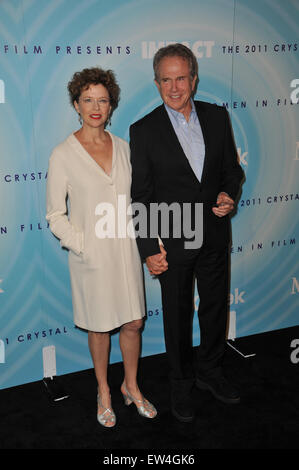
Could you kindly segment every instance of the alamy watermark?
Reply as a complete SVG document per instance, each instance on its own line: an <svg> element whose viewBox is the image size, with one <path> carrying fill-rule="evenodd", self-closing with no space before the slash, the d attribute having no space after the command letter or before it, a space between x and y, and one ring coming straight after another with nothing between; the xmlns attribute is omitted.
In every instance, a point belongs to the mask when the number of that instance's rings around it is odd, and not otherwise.
<svg viewBox="0 0 299 470"><path fill-rule="evenodd" d="M0 339L0 363L5 363L5 345L4 341Z"/></svg>
<svg viewBox="0 0 299 470"><path fill-rule="evenodd" d="M3 80L1 78L0 80L0 103L5 103L5 85Z"/></svg>
<svg viewBox="0 0 299 470"><path fill-rule="evenodd" d="M291 92L290 97L292 104L297 104L299 100L299 80L298 78L291 80L290 87L292 88L296 88Z"/></svg>
<svg viewBox="0 0 299 470"><path fill-rule="evenodd" d="M147 206L142 203L127 203L126 195L118 195L116 210L114 204L107 202L102 202L97 205L95 209L95 215L100 216L95 226L95 233L97 237L101 239L106 238L158 238L165 239L170 238L185 238L184 245L186 249L197 249L202 246L203 238L203 203L184 203L180 204L176 202L170 204L164 203L151 203Z"/></svg>
<svg viewBox="0 0 299 470"><path fill-rule="evenodd" d="M299 339L293 339L291 342L290 347L295 349L291 352L290 359L293 364L295 364L299 363Z"/></svg>

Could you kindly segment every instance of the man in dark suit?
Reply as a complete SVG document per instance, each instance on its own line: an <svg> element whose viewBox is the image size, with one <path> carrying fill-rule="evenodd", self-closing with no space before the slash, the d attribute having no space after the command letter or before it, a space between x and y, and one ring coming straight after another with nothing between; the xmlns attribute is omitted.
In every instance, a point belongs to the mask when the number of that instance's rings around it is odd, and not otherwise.
<svg viewBox="0 0 299 470"><path fill-rule="evenodd" d="M165 344L170 366L171 394L171 409L174 416L182 422L192 421L194 414L190 393L194 382L198 388L211 391L216 398L226 403L238 403L240 398L236 390L224 377L222 370L222 359L224 355L229 285L228 272L230 228L229 213L234 209L234 201L239 190L243 174L238 161L229 120L225 108L192 99L197 85L197 61L190 49L180 44L173 44L157 51L154 60L155 82L164 103L130 127L130 137L132 172L132 203L143 203L149 211L153 203L177 204L181 208L180 219L182 226L186 226L186 216L195 238L200 231L203 235L203 243L186 244L188 237L184 232L179 238L175 232L176 227L173 219L169 219L169 236L162 237L161 224L153 226L152 218L148 215L146 222L148 233L136 237L141 257L145 260L150 273L158 277L161 285ZM196 278L200 302L198 312L201 336L200 344L193 369L192 330L194 307L194 278ZM203 211L202 223L198 223L198 203L202 203ZM184 210L184 206L188 205L189 212Z"/></svg>

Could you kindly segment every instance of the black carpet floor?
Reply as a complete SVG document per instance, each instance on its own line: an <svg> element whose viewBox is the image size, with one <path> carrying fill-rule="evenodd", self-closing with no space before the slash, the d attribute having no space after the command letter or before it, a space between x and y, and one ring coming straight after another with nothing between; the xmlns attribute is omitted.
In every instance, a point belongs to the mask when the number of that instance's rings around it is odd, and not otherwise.
<svg viewBox="0 0 299 470"><path fill-rule="evenodd" d="M226 405L219 402L208 392L194 389L192 393L196 410L196 420L188 424L179 423L170 413L166 358L164 354L143 358L140 362L140 387L146 397L156 405L159 414L154 420L145 419L138 415L134 406L125 407L119 389L122 378L122 364L112 364L109 371L113 406L117 416L117 426L112 429L105 429L96 421L96 384L93 369L62 376L57 379L70 397L57 402L52 402L42 381L7 389L0 390L0 449L50 449L95 450L102 455L128 455L139 450L153 453L161 450L189 455L192 449L197 452L214 449L252 450L257 449L299 449L299 364L291 361L291 341L299 338L299 326L238 339L233 343L242 353L255 353L252 357L244 358L228 345L225 360L226 374L240 390L241 403L237 405Z"/></svg>

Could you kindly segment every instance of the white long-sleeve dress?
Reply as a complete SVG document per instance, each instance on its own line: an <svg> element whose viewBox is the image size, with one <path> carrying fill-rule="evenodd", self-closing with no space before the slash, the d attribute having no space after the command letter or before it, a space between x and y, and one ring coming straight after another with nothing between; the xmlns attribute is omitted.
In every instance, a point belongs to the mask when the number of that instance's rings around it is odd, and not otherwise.
<svg viewBox="0 0 299 470"><path fill-rule="evenodd" d="M142 266L137 247L136 241L132 236L132 230L128 230L131 218L126 208L130 203L131 170L129 144L120 138L110 133L113 145L112 168L110 176L100 167L84 148L73 134L54 149L49 162L47 186L47 218L51 230L60 240L60 245L69 249L69 264L73 304L74 322L77 326L87 330L101 332L110 331L130 321L142 318L145 314L145 308ZM99 238L109 234L106 238Z"/></svg>

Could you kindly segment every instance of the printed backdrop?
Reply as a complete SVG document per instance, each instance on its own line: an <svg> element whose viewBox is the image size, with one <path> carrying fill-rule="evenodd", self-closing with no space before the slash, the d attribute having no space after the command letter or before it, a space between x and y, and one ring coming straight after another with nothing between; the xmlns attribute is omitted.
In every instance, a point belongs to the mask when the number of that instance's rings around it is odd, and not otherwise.
<svg viewBox="0 0 299 470"><path fill-rule="evenodd" d="M226 106L230 113L240 160L246 176L237 211L232 220L233 228L230 306L230 338L238 337L296 325L299 319L298 216L299 129L298 100L299 96L298 41L299 0L184 0L114 0L110 2L96 0L1 0L0 5L0 143L1 147L0 196L0 389L41 379L44 375L43 353L48 346L53 346L57 375L92 367L87 344L87 334L73 326L70 284L66 250L61 249L58 240L51 234L45 219L45 195L48 161L52 148L79 127L77 116L69 103L66 87L73 73L83 68L97 65L115 70L121 89L121 103L113 118L111 131L127 140L129 125L161 103L153 80L152 59L156 49L171 42L182 42L190 47L198 59L200 81L196 98ZM148 317L143 335L143 356L164 352L160 290L158 281L150 278L145 272ZM111 363L121 361L117 334L112 337ZM195 314L194 327L194 346L200 342L200 335ZM195 295L195 308L199 300Z"/></svg>

